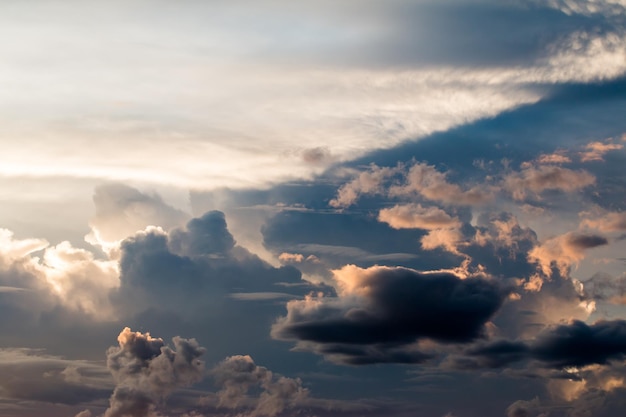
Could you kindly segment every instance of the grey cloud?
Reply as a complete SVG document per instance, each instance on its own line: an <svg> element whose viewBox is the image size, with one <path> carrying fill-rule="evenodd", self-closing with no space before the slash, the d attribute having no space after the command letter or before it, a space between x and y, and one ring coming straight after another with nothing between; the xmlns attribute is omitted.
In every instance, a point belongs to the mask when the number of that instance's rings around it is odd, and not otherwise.
<svg viewBox="0 0 626 417"><path fill-rule="evenodd" d="M201 380L204 375L204 362L199 359L204 353L205 349L199 346L195 339L184 339L176 336L173 340L175 350L165 346L163 340L125 328L118 337L119 347L111 347L107 352L107 365L116 381L116 387L110 399L110 406L106 411L103 417L122 417L126 416L141 417L152 416L157 405L177 388L188 386Z"/></svg>
<svg viewBox="0 0 626 417"><path fill-rule="evenodd" d="M135 312L147 308L157 301L166 301L178 313L197 313L207 308L205 301L215 299L230 292L276 292L278 283L303 283L298 270L290 266L274 268L243 248L236 246L233 238L227 228L223 212L213 211L190 221L184 229L174 229L170 234L154 229L139 233L121 243L120 277L121 287L112 293L114 303Z"/></svg>
<svg viewBox="0 0 626 417"><path fill-rule="evenodd" d="M547 416L547 414L538 415L538 411L540 408L539 398L536 398L530 401L519 400L513 403L507 408L506 413L506 417L538 417Z"/></svg>
<svg viewBox="0 0 626 417"><path fill-rule="evenodd" d="M230 251L235 245L235 240L228 230L224 213L217 211L210 211L198 218L194 218L189 221L184 229L176 229L172 231L169 237L169 245L173 252L183 255L191 256L198 255L223 255Z"/></svg>
<svg viewBox="0 0 626 417"><path fill-rule="evenodd" d="M5 397L16 399L75 405L105 398L110 391L111 382L105 368L94 362L79 360L70 360L47 354L43 350L15 349L0 349L0 372L3 376L0 382L0 389Z"/></svg>
<svg viewBox="0 0 626 417"><path fill-rule="evenodd" d="M307 298L301 301L290 301L287 305L287 316L280 318L272 328L273 337L284 340L297 340L300 347L328 354L329 358L341 362L367 362L366 349L371 349L381 362L405 362L411 358L424 360L424 355L398 352L396 348L409 345L419 340L430 339L445 343L465 343L483 336L485 324L501 306L509 292L496 283L480 278L461 279L452 273L439 272L423 273L406 268L374 267L363 269L353 266L348 266L334 272L338 297ZM361 358L352 361L352 357Z"/></svg>
<svg viewBox="0 0 626 417"><path fill-rule="evenodd" d="M606 273L598 272L589 279L583 282L584 290L585 294L589 296L592 300L603 301L615 304L626 304L626 275L622 275L618 277L614 277Z"/></svg>
<svg viewBox="0 0 626 417"><path fill-rule="evenodd" d="M267 368L256 365L250 356L243 356L239 355L226 358L213 369L211 373L220 389L216 394L218 408L225 408L239 410L248 410L245 414L251 417L264 416L273 417L288 409L303 405L309 394L308 390L303 387L301 380L275 375ZM260 389L260 394L251 398L250 393Z"/></svg>

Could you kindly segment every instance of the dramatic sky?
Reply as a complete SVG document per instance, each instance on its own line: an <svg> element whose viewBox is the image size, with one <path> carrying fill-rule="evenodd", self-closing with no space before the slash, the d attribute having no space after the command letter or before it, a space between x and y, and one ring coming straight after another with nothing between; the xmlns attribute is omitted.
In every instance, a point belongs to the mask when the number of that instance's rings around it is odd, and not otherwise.
<svg viewBox="0 0 626 417"><path fill-rule="evenodd" d="M626 415L626 1L622 0L254 0L1 0L0 13L0 417L614 417Z"/></svg>

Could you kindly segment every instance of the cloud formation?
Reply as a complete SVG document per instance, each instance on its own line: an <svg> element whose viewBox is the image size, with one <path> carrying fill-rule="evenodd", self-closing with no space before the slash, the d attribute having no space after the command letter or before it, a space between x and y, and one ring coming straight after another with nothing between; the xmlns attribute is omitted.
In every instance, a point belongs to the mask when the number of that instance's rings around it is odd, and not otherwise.
<svg viewBox="0 0 626 417"><path fill-rule="evenodd" d="M567 276L570 268L575 265L585 257L586 250L605 245L609 243L604 236L592 234L584 234L572 232L568 233L548 239L532 249L528 254L528 257L531 262L536 262L540 267L542 272L547 276L552 276L552 268L553 264L562 276Z"/></svg>
<svg viewBox="0 0 626 417"><path fill-rule="evenodd" d="M157 416L156 407L170 394L176 389L194 384L202 379L204 375L204 362L199 359L206 351L193 339L173 338L174 349L165 345L162 339L151 337L149 333L132 332L127 326L118 336L119 347L111 347L107 352L107 366L114 378L116 386L110 400L110 407L104 412L104 417L142 417Z"/></svg>
<svg viewBox="0 0 626 417"><path fill-rule="evenodd" d="M537 167L531 166L524 168L519 172L513 172L506 176L503 182L504 186L513 196L514 200L525 200L530 195L538 199L544 191L551 190L566 192L573 192L594 184L596 180L595 177L586 171L582 170L575 171L570 169L552 165L541 165Z"/></svg>
<svg viewBox="0 0 626 417"><path fill-rule="evenodd" d="M479 277L463 279L451 273L443 272L424 273L409 269L377 266L365 269L350 265L334 272L334 284L339 297L310 297L301 301L290 301L287 305L287 315L280 318L272 328L273 337L283 340L296 340L301 347L324 355L332 361L355 364L378 362L421 362L428 356L412 349L410 345L421 340L428 339L443 343L465 343L484 336L486 323L495 314L506 298L508 291L494 282Z"/></svg>
<svg viewBox="0 0 626 417"><path fill-rule="evenodd" d="M217 400L217 408L224 408L242 411L246 409L245 415L251 417L259 417L263 416L274 417L286 410L304 405L310 391L302 386L301 380L275 375L267 368L256 365L250 356L237 355L226 358L210 371L220 389L216 394ZM251 397L249 392L261 390L257 396Z"/></svg>
<svg viewBox="0 0 626 417"><path fill-rule="evenodd" d="M459 219L451 216L443 210L436 207L423 207L419 204L409 204L405 205L397 205L391 208L379 210L378 220L388 224L393 228L397 229L406 228L416 228L428 230L439 229L457 228L461 226Z"/></svg>

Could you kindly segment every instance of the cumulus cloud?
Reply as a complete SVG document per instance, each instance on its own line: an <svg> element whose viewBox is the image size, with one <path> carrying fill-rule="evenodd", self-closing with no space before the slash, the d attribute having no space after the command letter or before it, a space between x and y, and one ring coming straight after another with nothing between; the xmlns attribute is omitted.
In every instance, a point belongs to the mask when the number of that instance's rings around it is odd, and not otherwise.
<svg viewBox="0 0 626 417"><path fill-rule="evenodd" d="M190 215L165 203L157 193L150 194L144 193L132 187L118 183L111 183L96 187L93 199L95 207L95 214L89 222L92 232L86 239L95 243L110 244L121 240L149 226L159 226L166 230L183 225Z"/></svg>
<svg viewBox="0 0 626 417"><path fill-rule="evenodd" d="M433 250L438 248L442 248L451 253L458 255L462 255L458 248L459 244L463 242L464 238L463 234L458 229L435 229L430 231L420 239L421 245L424 250Z"/></svg>
<svg viewBox="0 0 626 417"><path fill-rule="evenodd" d="M235 245L235 241L232 235L228 230L224 213L219 211L209 211L200 217L191 219L186 225L184 229L180 228L175 229L170 233L169 240L169 245L175 253L188 256L203 255L223 256L231 250Z"/></svg>
<svg viewBox="0 0 626 417"><path fill-rule="evenodd" d="M157 416L155 409L164 399L176 389L194 384L202 379L204 375L204 362L199 359L206 351L193 339L173 338L174 349L165 345L162 339L151 337L149 333L132 332L127 326L118 336L119 347L111 347L107 352L107 366L114 378L116 385L115 389L110 399L110 407L104 412L104 417L140 417Z"/></svg>
<svg viewBox="0 0 626 417"><path fill-rule="evenodd" d="M396 205L392 208L382 209L379 211L378 220L388 224L393 228L397 229L408 228L418 228L427 230L457 228L461 226L459 219L451 216L442 209L435 207L423 207L419 204L407 204L403 205Z"/></svg>
<svg viewBox="0 0 626 417"><path fill-rule="evenodd" d="M411 166L406 174L406 180L405 184L391 187L389 191L390 195L395 196L409 195L413 194L418 195L428 200L439 202L449 205L481 205L493 200L494 196L491 190L485 187L475 186L467 190L462 189L459 185L451 183L447 180L447 174L436 170L435 166L424 163L416 163Z"/></svg>
<svg viewBox="0 0 626 417"><path fill-rule="evenodd" d="M272 336L278 339L298 341L301 348L312 350L336 362L353 364L379 362L422 362L427 356L407 346L425 338L443 343L465 343L484 335L486 323L502 305L509 292L496 283L480 278L463 279L451 273L441 272L424 273L405 268L376 266L365 269L349 265L334 271L334 284L339 297L308 297L304 300L292 300L287 305L287 315L279 319L272 328Z"/></svg>
<svg viewBox="0 0 626 417"><path fill-rule="evenodd" d="M120 247L120 286L111 293L114 304L127 313L137 313L154 306L191 318L197 315L206 313L208 300L215 301L229 293L258 292L276 292L279 283L305 284L299 271L291 266L273 267L245 249L236 245L233 237L228 230L224 214L218 211L211 211L198 218L191 219L184 228L177 228L168 233L158 228L149 228L123 241ZM307 289L293 287L289 291L301 294Z"/></svg>
<svg viewBox="0 0 626 417"><path fill-rule="evenodd" d="M382 167L372 164L369 169L358 174L355 179L339 188L336 198L330 200L329 204L333 207L339 208L348 207L355 203L362 194L378 194L384 192L384 186L385 181L401 172L404 166L400 165L393 167Z"/></svg>
<svg viewBox="0 0 626 417"><path fill-rule="evenodd" d="M585 258L585 251L589 249L608 244L608 240L604 237L599 235L568 232L568 233L551 238L543 242L529 251L528 256L529 260L538 264L542 272L547 276L551 276L553 265L559 271L562 276L567 276L570 268Z"/></svg>
<svg viewBox="0 0 626 417"><path fill-rule="evenodd" d="M48 242L42 239L15 239L12 232L0 228L0 286L18 291L25 290L16 300L12 300L4 305L16 303L20 300L32 300L18 308L38 312L60 306L68 310L88 314L93 318L100 320L109 320L114 314L108 298L108 291L119 286L118 271L116 261L97 259L92 252L74 247L68 242L62 242L55 246L50 246Z"/></svg>
<svg viewBox="0 0 626 417"><path fill-rule="evenodd" d="M274 417L284 411L302 405L309 395L309 391L302 387L301 379L294 379L273 374L269 369L256 365L250 356L237 355L226 358L210 371L220 389L216 394L217 407L230 409L247 410L245 415L251 417L259 417L263 416ZM250 392L260 390L257 396L252 397Z"/></svg>
<svg viewBox="0 0 626 417"><path fill-rule="evenodd" d="M447 173L438 171L435 166L420 162L413 162L407 165L400 163L394 167L382 167L372 164L369 169L360 173L355 179L339 188L336 198L330 201L330 205L334 207L347 207L355 203L361 195L385 195L395 198L413 198L418 197L448 205L462 206L467 205L481 205L494 200L493 189L486 186L474 186L468 189L464 189L459 186L448 181Z"/></svg>
<svg viewBox="0 0 626 417"><path fill-rule="evenodd" d="M548 190L556 190L564 192L573 192L594 184L597 179L587 171L581 170L577 171L553 165L541 165L537 167L533 166L527 167L518 172L513 172L504 177L503 183L503 187L510 192L515 200L525 200L530 193L538 198L542 192Z"/></svg>

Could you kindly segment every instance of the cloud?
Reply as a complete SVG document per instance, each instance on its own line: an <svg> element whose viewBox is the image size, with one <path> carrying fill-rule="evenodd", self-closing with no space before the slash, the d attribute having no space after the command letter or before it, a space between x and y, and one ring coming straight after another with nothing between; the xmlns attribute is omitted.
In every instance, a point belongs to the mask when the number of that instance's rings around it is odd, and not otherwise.
<svg viewBox="0 0 626 417"><path fill-rule="evenodd" d="M538 415L536 410L540 409L540 403L538 397L530 401L519 400L513 403L507 408L506 413L506 417L532 417L530 416L543 417L541 416L547 417L547 414Z"/></svg>
<svg viewBox="0 0 626 417"><path fill-rule="evenodd" d="M561 152L557 152L550 154L541 154L537 159L538 164L557 164L572 163L571 158L566 155L562 150Z"/></svg>
<svg viewBox="0 0 626 417"><path fill-rule="evenodd" d="M446 173L443 173L436 170L435 166L424 163L416 163L411 166L406 174L406 183L403 185L390 187L389 194L393 196L404 196L415 194L420 196L428 200L439 202L449 205L481 205L486 203L492 201L494 197L491 190L485 187L475 186L468 190L463 190L460 186L448 182Z"/></svg>
<svg viewBox="0 0 626 417"><path fill-rule="evenodd" d="M197 218L193 218L186 224L185 229L175 229L170 233L169 240L169 245L175 253L190 256L201 255L224 256L235 246L235 241L231 233L228 231L224 213L219 211L210 211Z"/></svg>
<svg viewBox="0 0 626 417"><path fill-rule="evenodd" d="M42 350L19 348L0 349L0 371L3 377L0 383L0 391L3 397L23 401L36 401L72 405L79 404L106 398L111 388L110 378L105 368L96 362L81 360L71 360L48 354Z"/></svg>
<svg viewBox="0 0 626 417"><path fill-rule="evenodd" d="M542 334L538 338L532 345L532 356L537 359L553 367L579 367L592 364L605 364L612 360L621 360L626 357L626 320L613 320L611 321L599 321L594 324L589 325L581 321L575 321L567 325L561 325Z"/></svg>
<svg viewBox="0 0 626 417"><path fill-rule="evenodd" d="M626 320L602 320L590 325L578 320L574 320L567 324L548 326L539 333L534 340L521 341L517 340L495 340L478 344L466 349L464 358L454 358L452 363L461 368L496 368L505 367L521 361L528 369L538 366L544 368L572 371L571 377L575 379L577 370L592 365L609 365L613 362L620 363L626 356Z"/></svg>
<svg viewBox="0 0 626 417"><path fill-rule="evenodd" d="M433 250L438 248L442 248L451 253L458 255L462 255L458 248L459 244L463 242L464 235L457 229L432 229L420 240L423 250Z"/></svg>
<svg viewBox="0 0 626 417"><path fill-rule="evenodd" d="M386 180L398 174L404 168L400 165L393 167L379 167L372 164L369 169L358 174L358 176L350 182L340 187L337 193L337 197L329 201L330 206L337 208L348 207L355 203L361 194L379 194L385 191L383 186Z"/></svg>
<svg viewBox="0 0 626 417"><path fill-rule="evenodd" d="M581 162L600 161L604 161L603 156L607 153L614 150L619 150L623 148L622 144L607 143L599 142L591 142L585 146L586 151L580 153Z"/></svg>
<svg viewBox="0 0 626 417"><path fill-rule="evenodd" d="M62 242L55 246L50 246L48 242L42 239L15 239L12 232L0 228L0 286L20 292L20 294L4 303L4 307L13 306L30 314L35 314L61 306L67 310L89 315L94 320L110 320L114 314L108 299L108 291L119 286L118 271L116 261L97 259L92 252L74 247L68 242ZM31 300L23 305L23 300Z"/></svg>
<svg viewBox="0 0 626 417"><path fill-rule="evenodd" d="M391 208L379 210L378 220L388 224L394 229L409 228L418 228L428 230L457 228L461 226L459 219L451 216L441 209L434 207L423 207L419 204L408 204L404 205L396 205Z"/></svg>
<svg viewBox="0 0 626 417"><path fill-rule="evenodd" d="M132 332L127 326L118 336L119 347L111 347L107 352L107 365L116 383L115 389L110 399L110 407L104 412L104 417L123 417L131 415L135 417L156 416L155 407L176 389L194 384L202 379L204 375L204 362L199 359L204 353L205 349L199 346L195 339L184 339L177 336L173 338L174 348L166 347L162 339L151 337L149 333Z"/></svg>
<svg viewBox="0 0 626 417"><path fill-rule="evenodd" d="M584 219L581 223L581 227L586 227L595 229L604 232L609 232L626 231L626 212L609 212L601 217L593 219L589 218Z"/></svg>
<svg viewBox="0 0 626 417"><path fill-rule="evenodd" d="M529 261L537 263L545 276L551 276L553 264L562 276L567 276L570 268L575 265L585 257L585 251L589 249L608 244L608 240L604 237L599 235L568 232L568 233L549 239L543 242L529 251L528 256Z"/></svg>
<svg viewBox="0 0 626 417"><path fill-rule="evenodd" d="M165 203L159 195L143 193L132 187L118 183L111 183L96 187L93 199L95 207L95 215L90 219L89 224L92 230L87 239L96 243L110 244L122 240L138 231L143 230L148 226L158 226L166 230L183 225L190 215Z"/></svg>
<svg viewBox="0 0 626 417"><path fill-rule="evenodd" d="M241 410L247 409L246 416L255 417L265 416L274 417L286 410L303 405L309 394L308 390L302 387L301 380L275 375L267 368L256 365L250 356L237 355L226 358L210 371L220 389L216 394L218 408L224 408ZM250 392L260 390L258 396L254 398L249 396Z"/></svg>
<svg viewBox="0 0 626 417"><path fill-rule="evenodd" d="M177 228L167 233L157 228L149 228L123 241L120 247L120 287L112 292L112 302L127 314L139 313L150 308L168 309L172 312L190 318L205 315L207 302L213 303L229 293L260 292L276 292L278 283L306 284L301 278L301 273L291 266L273 267L245 249L236 245L233 237L228 230L224 214L218 211L211 211L198 218L191 219L184 228ZM304 288L291 288L299 294L303 293Z"/></svg>
<svg viewBox="0 0 626 417"><path fill-rule="evenodd" d="M467 190L462 189L459 185L451 183L447 180L447 174L440 172L432 165L425 163L412 161L409 165L399 163L394 167L382 167L372 164L367 171L362 171L355 179L339 188L336 198L330 201L330 205L337 208L350 206L356 202L361 195L385 195L391 197L413 198L418 197L448 205L481 205L493 200L493 190L485 186L475 186Z"/></svg>
<svg viewBox="0 0 626 417"><path fill-rule="evenodd" d="M527 198L529 192L538 197L543 192L549 190L557 190L563 192L573 192L589 186L595 183L596 178L586 171L582 170L576 171L558 166L550 165L541 165L537 167L530 166L521 170L520 172L513 172L504 177L503 183L503 187L510 192L515 200L523 200Z"/></svg>
<svg viewBox="0 0 626 417"><path fill-rule="evenodd" d="M341 363L402 362L423 361L427 355L414 351L408 346L419 340L430 339L443 343L462 343L474 340L484 335L486 323L501 306L509 292L496 283L480 278L462 279L452 273L438 272L424 273L405 268L376 266L365 269L349 265L334 271L334 284L339 297L308 297L304 300L294 300L287 303L287 315L278 319L272 328L272 336L277 339L298 341L300 347L325 355L330 360Z"/></svg>
<svg viewBox="0 0 626 417"><path fill-rule="evenodd" d="M602 301L614 304L622 305L626 304L626 274L616 277L614 277L606 273L598 272L589 279L583 282L584 290L585 294L595 301Z"/></svg>

